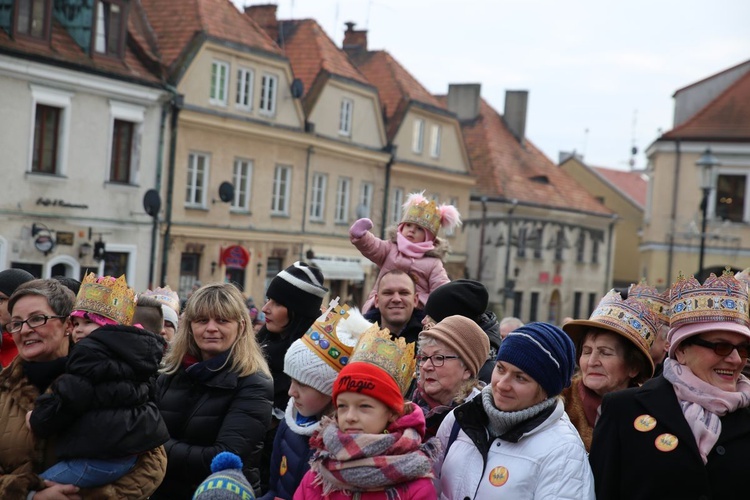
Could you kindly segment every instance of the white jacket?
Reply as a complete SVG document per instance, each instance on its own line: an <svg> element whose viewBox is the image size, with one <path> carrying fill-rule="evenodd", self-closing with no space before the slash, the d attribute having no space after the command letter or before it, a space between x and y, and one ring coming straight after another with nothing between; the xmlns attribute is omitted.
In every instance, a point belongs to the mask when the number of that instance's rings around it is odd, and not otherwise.
<svg viewBox="0 0 750 500"><path fill-rule="evenodd" d="M485 467L480 451L466 433L460 430L443 461L436 469L436 483L440 499L450 500L507 498L512 499L559 499L582 500L595 498L593 477L585 448L578 433L569 420L562 402L558 400L555 408L548 418L536 428L522 435L517 443L496 439L491 443ZM454 410L442 422L437 434L444 450L447 445L455 419Z"/></svg>

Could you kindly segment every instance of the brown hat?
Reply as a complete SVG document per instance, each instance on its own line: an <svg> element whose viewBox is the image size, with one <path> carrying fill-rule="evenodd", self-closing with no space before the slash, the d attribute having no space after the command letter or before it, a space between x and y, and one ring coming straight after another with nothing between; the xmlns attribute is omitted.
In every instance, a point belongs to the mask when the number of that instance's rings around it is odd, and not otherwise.
<svg viewBox="0 0 750 500"><path fill-rule="evenodd" d="M456 352L471 373L472 377L476 377L479 370L488 358L490 346L487 334L480 328L476 322L463 316L455 315L444 319L429 329L421 332L420 338L432 338L444 344Z"/></svg>

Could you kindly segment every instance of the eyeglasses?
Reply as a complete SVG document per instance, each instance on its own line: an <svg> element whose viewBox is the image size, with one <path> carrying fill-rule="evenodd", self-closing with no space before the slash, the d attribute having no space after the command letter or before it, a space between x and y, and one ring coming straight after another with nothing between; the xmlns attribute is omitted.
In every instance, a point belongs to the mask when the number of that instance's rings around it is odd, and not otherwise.
<svg viewBox="0 0 750 500"><path fill-rule="evenodd" d="M431 360L434 367L440 367L444 365L446 359L459 359L459 356L455 355L441 355L437 355L427 356L417 356L417 363L421 365L429 360Z"/></svg>
<svg viewBox="0 0 750 500"><path fill-rule="evenodd" d="M750 354L750 344L746 343L735 345L728 342L709 342L698 337L694 337L688 340L688 345L692 344L711 349L719 356L725 357L730 355L735 348L741 358L748 358Z"/></svg>
<svg viewBox="0 0 750 500"><path fill-rule="evenodd" d="M7 332L14 333L20 332L24 324L27 324L31 329L40 327L46 324L49 319L64 319L68 317L55 315L51 316L45 315L34 315L23 321L17 320L12 321L6 326Z"/></svg>

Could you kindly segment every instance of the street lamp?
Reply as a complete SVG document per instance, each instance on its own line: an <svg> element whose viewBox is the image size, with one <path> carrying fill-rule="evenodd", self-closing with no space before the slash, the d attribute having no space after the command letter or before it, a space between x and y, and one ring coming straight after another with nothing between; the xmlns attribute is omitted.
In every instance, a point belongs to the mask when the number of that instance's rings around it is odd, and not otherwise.
<svg viewBox="0 0 750 500"><path fill-rule="evenodd" d="M701 189L703 194L701 203L702 217L702 221L700 239L699 262L699 269L698 271L701 283L704 278L704 267L705 245L707 218L707 210L710 193L713 188L714 174L714 168L721 164L712 153L709 146L704 152L696 163L696 165L702 168L702 174Z"/></svg>

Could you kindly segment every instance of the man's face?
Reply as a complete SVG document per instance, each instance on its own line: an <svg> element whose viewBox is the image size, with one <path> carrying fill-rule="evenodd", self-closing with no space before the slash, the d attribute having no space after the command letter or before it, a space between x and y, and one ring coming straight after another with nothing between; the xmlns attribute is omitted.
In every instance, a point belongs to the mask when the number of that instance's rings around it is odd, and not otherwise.
<svg viewBox="0 0 750 500"><path fill-rule="evenodd" d="M380 311L383 322L396 326L404 326L410 319L414 309L416 301L415 285L409 276L405 274L387 274L381 280L375 298L375 305Z"/></svg>

